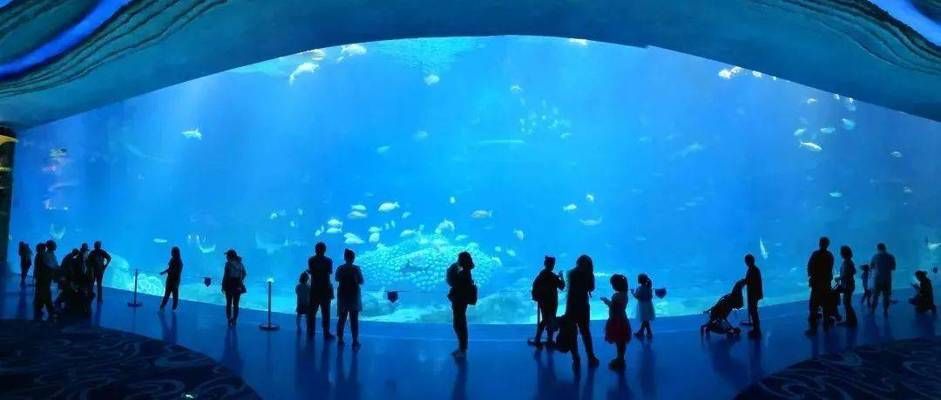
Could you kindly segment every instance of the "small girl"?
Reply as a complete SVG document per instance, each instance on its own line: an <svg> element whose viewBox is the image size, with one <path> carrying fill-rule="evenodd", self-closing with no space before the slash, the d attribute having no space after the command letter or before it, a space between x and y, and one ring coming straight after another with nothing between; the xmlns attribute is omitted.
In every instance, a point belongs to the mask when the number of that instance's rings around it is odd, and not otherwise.
<svg viewBox="0 0 941 400"><path fill-rule="evenodd" d="M296 286L295 291L297 297L296 318L296 324L298 329L300 329L300 323L302 316L308 314L310 305L310 296L309 275L306 271L301 273L299 278L299 282Z"/></svg>
<svg viewBox="0 0 941 400"><path fill-rule="evenodd" d="M638 300L637 312L637 316L641 321L641 325L635 336L639 338L643 338L646 329L646 339L652 339L652 333L649 322L655 319L655 313L652 301L653 294L652 281L646 274L639 274L638 279L639 287L632 291L633 296Z"/></svg>
<svg viewBox="0 0 941 400"><path fill-rule="evenodd" d="M861 276L862 284L864 291L863 295L861 299L861 303L867 307L871 307L872 294L869 283L870 273L870 267L867 263L861 266L862 272Z"/></svg>
<svg viewBox="0 0 941 400"><path fill-rule="evenodd" d="M625 359L626 345L630 341L631 333L631 328L629 320L626 313L626 309L628 301L628 282L626 276L619 274L614 274L610 279L611 286L615 292L610 299L603 297L601 299L609 308L609 316L605 328L605 340L616 345L617 353L617 357L609 363L609 368L616 370L621 370L625 368Z"/></svg>

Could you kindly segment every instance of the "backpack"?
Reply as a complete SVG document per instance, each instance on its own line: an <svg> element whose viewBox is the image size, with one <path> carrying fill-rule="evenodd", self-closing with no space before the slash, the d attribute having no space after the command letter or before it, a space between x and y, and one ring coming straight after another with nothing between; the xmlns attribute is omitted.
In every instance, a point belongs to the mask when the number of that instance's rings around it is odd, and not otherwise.
<svg viewBox="0 0 941 400"><path fill-rule="evenodd" d="M564 353L571 351L577 346L577 327L574 321L571 320L566 314L556 319L558 323L558 333L556 337L556 345L555 350Z"/></svg>

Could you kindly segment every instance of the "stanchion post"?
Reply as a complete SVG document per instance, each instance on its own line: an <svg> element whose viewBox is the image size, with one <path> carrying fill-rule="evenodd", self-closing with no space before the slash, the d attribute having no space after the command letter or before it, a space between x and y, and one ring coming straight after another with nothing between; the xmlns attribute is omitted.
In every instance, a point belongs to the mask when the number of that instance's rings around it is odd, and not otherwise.
<svg viewBox="0 0 941 400"><path fill-rule="evenodd" d="M139 271L135 268L134 281L133 302L128 302L128 306L130 307L134 307L134 308L142 306L142 303L141 303L137 301L138 283L138 275Z"/></svg>
<svg viewBox="0 0 941 400"><path fill-rule="evenodd" d="M266 281L267 285L267 322L260 324L260 329L264 331L275 331L279 329L279 326L271 322L271 312L272 292L272 288L273 280L274 279L270 278Z"/></svg>

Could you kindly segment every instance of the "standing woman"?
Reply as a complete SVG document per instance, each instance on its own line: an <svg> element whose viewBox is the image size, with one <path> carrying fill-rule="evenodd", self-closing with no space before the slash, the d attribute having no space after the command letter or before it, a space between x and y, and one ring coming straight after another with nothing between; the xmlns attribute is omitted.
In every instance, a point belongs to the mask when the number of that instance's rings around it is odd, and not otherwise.
<svg viewBox="0 0 941 400"><path fill-rule="evenodd" d="M49 318L55 317L55 310L52 299L51 286L54 271L43 263L44 254L46 250L46 243L40 243L36 246L35 265L34 274L36 286L34 292L34 318L38 320L42 319L42 311L45 307Z"/></svg>
<svg viewBox="0 0 941 400"><path fill-rule="evenodd" d="M225 252L226 260L222 284L222 289L226 298L226 313L229 326L234 326L237 321L239 310L239 304L240 296L247 291L244 285L244 280L247 274L241 258L234 249L230 249Z"/></svg>
<svg viewBox="0 0 941 400"><path fill-rule="evenodd" d="M172 295L173 299L172 310L176 310L178 305L179 297L179 288L183 266L179 248L174 246L171 250L171 257L168 263L168 268L161 272L161 275L167 275L165 286L165 293L159 309L163 310L168 301L169 297Z"/></svg>
<svg viewBox="0 0 941 400"><path fill-rule="evenodd" d="M26 242L21 241L19 244L18 253L20 258L21 278L20 286L25 288L26 284L25 280L32 264L32 252L29 246Z"/></svg>
<svg viewBox="0 0 941 400"><path fill-rule="evenodd" d="M568 283L569 282L565 317L575 324L582 338L585 350L588 356L588 365L595 368L600 362L594 353L589 325L590 321L590 311L589 298L595 287L595 278L593 272L593 261L588 255L581 255L576 262L576 266L569 272ZM576 344L573 344L572 350L573 362L573 368L578 368L580 364L580 359Z"/></svg>
<svg viewBox="0 0 941 400"><path fill-rule="evenodd" d="M451 354L457 358L465 358L468 345L468 332L466 312L469 305L477 303L477 289L473 281L471 270L475 267L470 253L465 251L458 254L458 261L449 267L446 275L447 283L450 288L447 298L452 302L453 326L460 346Z"/></svg>
<svg viewBox="0 0 941 400"><path fill-rule="evenodd" d="M345 323L349 318L352 337L352 345L355 350L361 346L358 339L359 335L358 314L362 310L361 293L361 286L364 281L360 267L354 264L355 254L351 249L344 250L344 257L345 263L338 268L335 275L336 281L338 282L337 293L337 306L339 317L336 330L339 344L343 345L344 327Z"/></svg>
<svg viewBox="0 0 941 400"><path fill-rule="evenodd" d="M843 245L840 250L840 254L843 259L840 272L840 290L842 293L842 299L846 316L845 320L841 324L854 328L857 324L857 320L855 312L852 306L852 298L855 287L855 275L856 271L854 261L852 260L853 254L849 246Z"/></svg>
<svg viewBox="0 0 941 400"><path fill-rule="evenodd" d="M308 272L310 275L310 302L309 313L307 321L307 335L311 337L315 334L315 322L317 311L321 312L323 334L324 340L330 340L334 339L334 335L330 333L329 327L330 319L330 304L334 296L333 285L331 279L333 272L333 264L331 259L325 255L326 251L326 245L322 242L318 242L315 246L315 255L308 259Z"/></svg>

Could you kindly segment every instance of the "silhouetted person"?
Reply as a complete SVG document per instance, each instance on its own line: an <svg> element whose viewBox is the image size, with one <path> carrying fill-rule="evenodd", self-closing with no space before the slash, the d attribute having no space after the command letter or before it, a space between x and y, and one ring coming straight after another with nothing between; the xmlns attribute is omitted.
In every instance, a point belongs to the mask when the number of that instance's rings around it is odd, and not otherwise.
<svg viewBox="0 0 941 400"><path fill-rule="evenodd" d="M32 265L32 252L29 246L26 242L20 241L18 247L18 253L20 260L20 269L21 273L20 278L20 286L25 288L26 284L26 278Z"/></svg>
<svg viewBox="0 0 941 400"><path fill-rule="evenodd" d="M842 260L839 279L839 286L846 317L841 324L854 328L857 324L857 318L852 305L852 298L855 287L855 277L856 271L855 264L853 260L853 253L850 246L841 246L840 253Z"/></svg>
<svg viewBox="0 0 941 400"><path fill-rule="evenodd" d="M553 335L553 329L558 309L558 293L565 288L565 282L561 271L557 274L553 273L556 261L554 257L546 256L544 260L544 267L537 276L532 285L532 297L537 303L540 316L540 320L537 325L537 331L534 339L528 341L529 344L538 347L542 347L541 336L545 329L547 336L546 346L554 346Z"/></svg>
<svg viewBox="0 0 941 400"><path fill-rule="evenodd" d="M315 255L308 259L308 272L310 275L311 286L310 295L310 311L307 322L308 336L313 336L315 332L315 327L316 315L319 309L321 315L324 340L330 340L334 338L329 329L330 315L330 305L331 301L334 297L333 287L331 276L333 273L333 264L331 259L325 256L326 250L326 245L322 242L318 242L315 246Z"/></svg>
<svg viewBox="0 0 941 400"><path fill-rule="evenodd" d="M877 253L871 258L870 267L874 270L873 289L873 293L871 309L874 311L877 306L880 294L883 295L883 314L887 315L891 299L892 281L892 273L896 268L896 261L894 256L887 252L885 243L877 243Z"/></svg>
<svg viewBox="0 0 941 400"><path fill-rule="evenodd" d="M174 246L171 250L171 255L167 269L161 272L161 275L167 275L165 286L165 292L160 307L161 311L164 309L171 295L173 299L172 310L174 311L177 309L179 300L179 289L183 267L183 264L179 248Z"/></svg>
<svg viewBox="0 0 941 400"><path fill-rule="evenodd" d="M449 267L446 274L446 280L450 289L447 296L451 303L453 316L452 321L454 330L458 340L458 349L451 353L456 359L465 357L468 346L468 331L466 311L469 305L476 304L477 296L477 289L474 283L471 271L475 266L470 253L461 251L456 262Z"/></svg>
<svg viewBox="0 0 941 400"><path fill-rule="evenodd" d="M310 312L310 292L309 275L306 270L300 274L298 283L295 288L296 299L297 303L296 308L296 326L299 331L301 327L300 323L302 316L308 315Z"/></svg>
<svg viewBox="0 0 941 400"><path fill-rule="evenodd" d="M50 318L55 316L55 310L52 299L51 287L54 271L47 267L43 261L45 252L47 251L46 244L41 243L36 246L34 277L36 285L35 287L33 304L34 308L34 315L35 319L42 319L42 309L45 308Z"/></svg>
<svg viewBox="0 0 941 400"><path fill-rule="evenodd" d="M915 307L916 312L920 313L930 311L936 314L936 308L933 295L933 287L932 283L928 277L926 272L922 270L915 271L915 276L918 283L912 284L913 287L916 291L916 295L908 301Z"/></svg>
<svg viewBox="0 0 941 400"><path fill-rule="evenodd" d="M104 272L112 259L109 253L102 249L102 245L100 241L96 241L94 244L94 249L88 255L88 264L93 274L96 286L97 300L99 303L103 301L103 292L102 285Z"/></svg>
<svg viewBox="0 0 941 400"><path fill-rule="evenodd" d="M872 306L872 293L870 281L871 268L867 263L861 266L862 271L861 275L861 279L864 291L863 295L861 299L861 304L868 309Z"/></svg>
<svg viewBox="0 0 941 400"><path fill-rule="evenodd" d="M337 292L337 306L339 317L337 327L338 344L343 344L344 328L345 323L349 319L352 337L352 345L354 349L358 349L360 345L358 338L359 336L359 313L362 309L361 292L361 286L364 282L360 267L354 264L355 258L355 253L349 249L345 249L344 254L344 261L346 262L337 269L335 278L338 283Z"/></svg>
<svg viewBox="0 0 941 400"><path fill-rule="evenodd" d="M751 254L746 254L744 261L747 267L745 279L745 283L747 290L747 309L752 325L752 329L749 333L749 337L754 338L761 338L761 328L758 310L758 302L763 299L763 284L760 270L755 262L755 257Z"/></svg>
<svg viewBox="0 0 941 400"><path fill-rule="evenodd" d="M641 322L640 328L634 335L640 339L644 338L644 333L646 330L646 339L652 339L652 332L650 324L655 318L655 311L652 303L653 299L653 295L652 280L644 273L638 275L638 286L632 293L637 302L637 317Z"/></svg>
<svg viewBox="0 0 941 400"><path fill-rule="evenodd" d="M832 254L828 249L830 242L826 236L819 239L819 248L812 253L807 265L807 272L811 291L809 305L809 317L808 315L809 329L805 332L809 335L816 334L818 320L822 313L824 322L824 329L828 330L832 323L830 307L827 306L827 302L831 295L831 282L833 278L833 272L834 258ZM817 313L819 308L821 313Z"/></svg>
<svg viewBox="0 0 941 400"><path fill-rule="evenodd" d="M61 267L60 286L60 290L54 303L58 308L62 308L69 313L74 312L77 304L80 271L81 257L79 249L73 248L70 252L63 257ZM48 243L47 245L47 254L48 252Z"/></svg>
<svg viewBox="0 0 941 400"><path fill-rule="evenodd" d="M626 367L625 358L626 347L631 337L631 328L629 320L626 313L626 309L628 302L628 282L626 276L619 274L615 274L609 279L614 293L610 299L603 296L601 300L609 307L609 316L605 328L605 340L616 345L617 357L608 364L610 368L616 370L622 370Z"/></svg>
<svg viewBox="0 0 941 400"><path fill-rule="evenodd" d="M582 339L588 358L588 363L590 367L598 366L599 362L594 353L590 330L590 309L589 298L595 287L595 279L593 271L593 263L590 257L582 254L576 261L576 266L569 271L565 318L575 324ZM578 368L580 364L580 359L577 344L572 347L573 367Z"/></svg>
<svg viewBox="0 0 941 400"><path fill-rule="evenodd" d="M222 289L226 298L226 314L229 326L236 325L239 312L239 306L240 296L247 291L243 282L247 274L241 258L233 248L226 251L226 260L222 282Z"/></svg>

